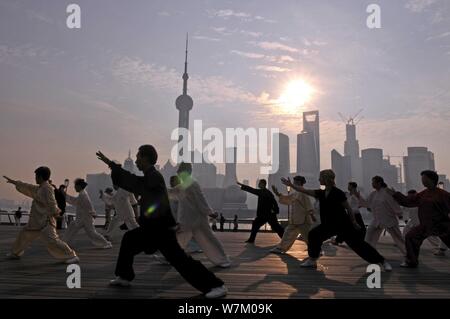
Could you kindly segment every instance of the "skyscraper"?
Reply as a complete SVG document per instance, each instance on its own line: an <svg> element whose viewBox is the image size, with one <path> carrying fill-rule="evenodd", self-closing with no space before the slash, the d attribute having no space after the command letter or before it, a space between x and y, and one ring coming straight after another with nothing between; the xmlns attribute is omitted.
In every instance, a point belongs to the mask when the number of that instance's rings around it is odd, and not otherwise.
<svg viewBox="0 0 450 319"><path fill-rule="evenodd" d="M273 184L281 190L285 187L281 184L281 177L286 177L290 175L290 170L289 147L289 137L282 133L278 133L273 136L274 140L274 143L278 143L277 147L274 147L275 151L277 148L279 152L275 153L272 149L272 160L276 159L279 163L277 171L270 174L269 173L268 182L270 188Z"/></svg>
<svg viewBox="0 0 450 319"><path fill-rule="evenodd" d="M405 182L407 190L411 189L415 189L418 191L424 188L421 182L421 178L420 173L424 170L435 170L434 154L425 147L407 147L407 156L403 157L404 166Z"/></svg>
<svg viewBox="0 0 450 319"><path fill-rule="evenodd" d="M183 77L182 76L183 82L183 93L177 98L175 103L176 107L179 111L179 118L178 127L180 128L189 129L189 112L193 107L193 101L191 97L187 93L187 85L189 77L187 72L188 42L188 37L186 37L185 65ZM187 141L182 141L182 136L179 137L179 143L182 142L182 146L179 152L179 156L182 156L184 152L187 147Z"/></svg>
<svg viewBox="0 0 450 319"><path fill-rule="evenodd" d="M320 151L319 112L317 111L303 112L303 131L297 135L297 174L302 175L306 177L308 186L317 186L318 182L317 182L320 170Z"/></svg>

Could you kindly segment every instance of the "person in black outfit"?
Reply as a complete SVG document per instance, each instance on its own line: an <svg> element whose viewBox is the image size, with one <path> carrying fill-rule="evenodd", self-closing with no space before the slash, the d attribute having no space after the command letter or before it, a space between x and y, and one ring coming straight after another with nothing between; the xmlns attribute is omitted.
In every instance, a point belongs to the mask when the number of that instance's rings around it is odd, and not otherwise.
<svg viewBox="0 0 450 319"><path fill-rule="evenodd" d="M224 225L226 221L225 216L224 218L223 214L220 214L220 231L223 232L224 230Z"/></svg>
<svg viewBox="0 0 450 319"><path fill-rule="evenodd" d="M187 255L178 243L175 231L176 223L171 211L165 182L163 177L155 167L157 159L157 153L154 147L150 145L144 145L139 148L136 158L136 165L145 175L141 177L132 174L123 169L120 165L113 162L100 152L96 153L97 157L111 168L111 177L114 185L140 196L140 227L129 231L123 236L115 271L116 278L109 283L115 286L129 286L135 275L133 268L134 256L142 252L151 254L159 250L173 267L179 272L181 276L195 288L204 293L207 298L217 298L226 295L227 291L222 280L218 278L201 263Z"/></svg>
<svg viewBox="0 0 450 319"><path fill-rule="evenodd" d="M254 243L258 230L259 232L260 227L267 223L271 226L272 230L276 232L281 239L284 233L284 229L279 223L276 216L279 212L279 207L275 198L271 191L266 188L267 184L266 179L261 179L258 184L258 189L256 189L238 182L236 183L242 188L240 189L258 196L258 199L256 217L252 224L251 234L249 238L245 243Z"/></svg>
<svg viewBox="0 0 450 319"><path fill-rule="evenodd" d="M378 264L383 267L386 271L391 271L392 267L385 261L384 257L380 255L376 249L364 241L360 234L359 226L357 222L344 192L335 186L335 173L331 170L322 170L319 179L321 185L325 185L325 189L309 190L303 187L292 183L290 179L281 178L284 185L288 186L308 195L317 198L320 204L320 210L321 224L310 231L308 238L308 252L309 258L301 264L302 267L309 267L316 268L322 245L324 241L336 235L342 238L347 244L352 249L363 259L372 264Z"/></svg>
<svg viewBox="0 0 450 319"><path fill-rule="evenodd" d="M58 189L56 186L52 184L55 190L54 192L57 205L60 210L60 214L59 215L56 219L57 223L57 229L62 229L62 220L63 220L66 207L66 189L65 185L60 185Z"/></svg>

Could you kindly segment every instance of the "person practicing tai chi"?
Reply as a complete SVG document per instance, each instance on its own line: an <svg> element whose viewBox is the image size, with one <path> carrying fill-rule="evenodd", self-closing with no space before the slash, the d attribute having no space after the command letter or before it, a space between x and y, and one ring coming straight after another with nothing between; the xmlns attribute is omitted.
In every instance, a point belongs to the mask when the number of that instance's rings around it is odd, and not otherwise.
<svg viewBox="0 0 450 319"><path fill-rule="evenodd" d="M255 195L258 196L258 201L257 206L256 217L253 222L250 236L246 243L254 243L259 230L264 224L269 223L273 231L277 233L280 238L282 238L284 233L284 229L279 223L277 217L278 212L279 214L279 207L275 198L271 191L267 189L267 181L264 179L260 179L258 185L258 189L253 188L247 185L237 182L237 184L242 188L240 189Z"/></svg>
<svg viewBox="0 0 450 319"><path fill-rule="evenodd" d="M11 252L6 255L11 259L19 259L23 254L25 250L34 240L39 238L46 243L48 252L57 259L69 264L78 263L79 259L74 251L63 241L59 237L56 230L56 218L60 212L57 206L53 188L48 181L52 171L47 167L40 167L35 170L35 178L37 186L14 180L4 176L7 182L13 184L19 192L33 199L28 222L19 233L13 245Z"/></svg>
<svg viewBox="0 0 450 319"><path fill-rule="evenodd" d="M163 176L155 167L158 155L156 149L150 145L141 145L136 156L136 164L139 170L143 172L145 176L136 176L123 169L120 165L113 162L99 151L96 156L111 168L111 176L114 185L140 196L140 227L136 228L125 233L122 240L115 272L116 278L109 283L114 286L128 286L135 277L135 273L133 268L134 256L142 252L149 253L155 253L158 249L172 266L179 272L181 276L195 288L204 293L206 298L218 298L227 295L227 289L222 281L211 272L200 262L187 255L178 242L175 231L176 223L171 211L167 190Z"/></svg>
<svg viewBox="0 0 450 319"><path fill-rule="evenodd" d="M221 243L217 238L209 225L208 217L214 213L207 201L198 182L192 176L192 164L182 162L179 166L177 173L181 184L169 190L169 196L174 196L178 201L178 222L177 239L182 249L185 249L192 238L196 241L210 261L215 265L223 268L227 268L231 266L230 260L226 254Z"/></svg>
<svg viewBox="0 0 450 319"><path fill-rule="evenodd" d="M388 191L400 205L407 207L418 207L418 213L420 224L414 227L406 234L405 238L407 255L405 261L399 266L409 268L414 268L418 266L419 262L419 256L420 248L424 240L431 236L438 236L446 246L450 247L450 193L437 187L439 179L439 175L434 171L426 170L421 172L422 184L426 189L414 195L406 196L402 193L389 190Z"/></svg>
<svg viewBox="0 0 450 319"><path fill-rule="evenodd" d="M128 230L132 230L140 226L139 225L136 220L134 211L133 206L138 205L135 196L131 193L125 190L114 185L115 194L108 194L101 192L100 197L106 204L114 207L116 213L112 220L108 226L107 230L104 234L104 237L111 241L120 231L120 227L123 223L127 226Z"/></svg>
<svg viewBox="0 0 450 319"><path fill-rule="evenodd" d="M307 267L316 268L322 245L324 241L336 235L341 236L349 247L355 251L361 258L372 264L378 264L386 271L391 271L392 268L378 252L378 251L362 239L359 230L359 226L355 219L353 212L347 200L345 193L335 186L335 174L331 169L320 171L319 181L321 185L325 185L325 189L310 190L298 185L292 183L290 179L282 179L283 184L308 195L317 198L319 202L321 223L309 232L308 243L308 252L309 258L301 264L301 267Z"/></svg>
<svg viewBox="0 0 450 319"><path fill-rule="evenodd" d="M364 199L357 193L359 199L363 206L368 208L373 215L373 219L367 230L365 241L367 242L375 248L383 231L386 230L391 236L395 244L403 255L401 256L406 256L405 243L400 229L398 216L402 216L402 212L401 208L388 191L388 188L382 177L378 176L374 176L372 179L372 186L375 190L368 196L367 200Z"/></svg>
<svg viewBox="0 0 450 319"><path fill-rule="evenodd" d="M286 195L281 194L275 186L272 186L274 194L278 197L281 204L290 205L291 209L288 218L288 224L284 231L284 233L280 243L270 251L273 253L284 254L290 249L299 235L301 234L306 243L308 243L308 235L315 217L313 216L314 211L309 197L303 193L296 191L292 194ZM307 182L304 176L295 176L293 179L294 184L302 186Z"/></svg>
<svg viewBox="0 0 450 319"><path fill-rule="evenodd" d="M413 228L420 225L418 213L418 207L404 207L408 215L408 220L403 230L403 237L405 238L407 233ZM433 248L433 254L436 256L445 256L448 249L448 247L441 241L439 237L435 236L431 236L427 238L427 240ZM410 198L414 197L418 192L415 190L409 190L407 193L407 197Z"/></svg>
<svg viewBox="0 0 450 319"><path fill-rule="evenodd" d="M360 193L359 193L357 188L358 186L356 182L348 182L348 189L349 195L348 202L354 213L356 221L360 227L360 232L363 239L366 235L366 226L361 214L360 209L362 206ZM331 242L332 244L337 245L341 244L344 240L337 235Z"/></svg>
<svg viewBox="0 0 450 319"><path fill-rule="evenodd" d="M79 230L83 229L93 245L105 249L111 249L113 245L95 230L94 221L95 211L88 195L85 189L88 184L83 179L79 178L74 181L74 188L79 195L76 197L70 195L66 193L66 202L76 207L76 220L70 224L63 237L66 242L72 247L74 242L75 237Z"/></svg>

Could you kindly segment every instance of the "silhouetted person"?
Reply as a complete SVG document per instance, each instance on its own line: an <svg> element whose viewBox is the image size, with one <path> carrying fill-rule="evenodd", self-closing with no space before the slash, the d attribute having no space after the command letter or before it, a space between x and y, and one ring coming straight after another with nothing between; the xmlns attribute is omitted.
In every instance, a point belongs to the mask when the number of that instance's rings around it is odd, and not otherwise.
<svg viewBox="0 0 450 319"><path fill-rule="evenodd" d="M14 214L15 222L15 226L19 226L20 228L21 224L22 212L21 207L18 207L17 212L16 210Z"/></svg>
<svg viewBox="0 0 450 319"><path fill-rule="evenodd" d="M40 167L35 170L35 178L37 186L19 181L13 180L5 176L7 182L13 184L19 192L33 199L28 222L19 233L13 245L11 252L6 256L11 259L19 259L23 254L25 250L34 240L39 238L46 243L47 249L52 256L67 263L77 263L79 260L75 252L64 242L59 237L56 230L56 222L55 217L60 213L55 199L53 187L49 183L51 172L48 167Z"/></svg>
<svg viewBox="0 0 450 319"><path fill-rule="evenodd" d="M185 249L190 241L194 239L198 244L201 249L211 262L215 265L224 268L230 267L231 263L225 252L222 244L210 228L208 219L214 212L208 203L198 182L192 176L192 164L183 162L179 166L177 173L181 184L169 190L169 195L178 199L178 225L177 238L181 248Z"/></svg>
<svg viewBox="0 0 450 319"><path fill-rule="evenodd" d="M62 223L64 216L66 208L66 189L65 185L60 185L57 189L55 185L51 185L54 187L55 197L58 207L60 210L60 215L56 218L57 224L57 229L62 229Z"/></svg>
<svg viewBox="0 0 450 319"><path fill-rule="evenodd" d="M437 187L439 179L437 172L429 170L421 171L422 183L426 189L414 195L406 196L399 192L395 192L392 190L388 190L400 205L407 207L418 207L418 213L420 224L414 227L406 234L405 238L407 254L405 261L401 265L401 267L414 268L418 266L420 248L424 240L431 236L438 236L444 244L450 247L450 220L449 216L450 208L450 193Z"/></svg>
<svg viewBox="0 0 450 319"><path fill-rule="evenodd" d="M234 215L233 226L234 224L233 229L233 231L238 231L238 224L239 226L238 221L238 215Z"/></svg>
<svg viewBox="0 0 450 319"><path fill-rule="evenodd" d="M357 188L358 186L356 182L348 182L348 189L349 195L348 202L354 213L356 221L360 227L361 236L365 239L366 233L366 227L360 211L360 207L364 204L361 202L361 196ZM344 242L343 238L336 236L334 240L333 239L331 244L338 245Z"/></svg>
<svg viewBox="0 0 450 319"><path fill-rule="evenodd" d="M282 204L291 206L290 213L288 217L288 224L283 235L282 239L278 245L271 250L272 253L283 254L287 252L292 246L300 233L307 244L308 242L308 235L314 219L313 213L314 213L313 207L310 200L306 194L296 191L287 195L281 194L275 186L272 186L273 191L278 198L280 203ZM295 184L302 186L307 182L304 176L295 176L293 180Z"/></svg>
<svg viewBox="0 0 450 319"><path fill-rule="evenodd" d="M367 200L363 199L358 193L362 205L368 208L373 215L373 219L368 227L365 240L367 242L375 248L381 234L385 230L390 234L394 242L402 254L402 257L406 255L405 243L399 225L399 221L398 217L403 214L399 205L392 197L388 190L387 186L382 177L378 176L374 176L372 179L372 186L374 190L369 196Z"/></svg>
<svg viewBox="0 0 450 319"><path fill-rule="evenodd" d="M83 179L79 178L74 181L74 188L78 194L77 198L66 193L66 201L71 205L75 206L76 212L76 220L70 224L63 237L66 242L73 247L75 237L80 230L83 229L93 245L104 249L108 249L112 248L112 244L96 231L94 224L95 211L88 194L85 189L88 185Z"/></svg>
<svg viewBox="0 0 450 319"><path fill-rule="evenodd" d="M420 222L418 214L418 207L405 207L405 209L408 213L408 221L405 220L406 224L403 229L403 233L404 239L409 231L415 227L420 225ZM441 241L439 237L435 236L431 236L427 238L427 240L433 248L433 254L436 256L445 256L445 253L448 249L446 245ZM412 189L407 192L407 197L412 198L418 194L416 190Z"/></svg>
<svg viewBox="0 0 450 319"><path fill-rule="evenodd" d="M107 230L111 221L112 217L112 212L114 208L114 207L112 204L108 203L105 202L105 222L104 229L106 229ZM109 187L107 188L106 188L104 192L101 189L100 192L100 198L104 195L102 194L111 195L113 194L113 189Z"/></svg>
<svg viewBox="0 0 450 319"><path fill-rule="evenodd" d="M204 293L207 298L216 298L226 295L227 291L224 283L198 261L187 255L179 245L174 228L176 223L171 211L164 179L155 167L157 160L157 153L154 147L150 145L144 145L139 147L136 159L136 164L139 170L143 172L144 176L137 176L123 169L120 165L113 162L100 152L97 152L97 157L111 168L111 176L114 184L128 191L140 196L140 227L129 231L123 236L120 249L115 272L117 278L111 281L110 285L121 286L129 286L135 275L133 267L134 256L142 252L153 253L159 250L174 268L194 287Z"/></svg>
<svg viewBox="0 0 450 319"><path fill-rule="evenodd" d="M321 223L310 231L308 239L308 252L309 258L300 265L304 267L316 268L322 245L324 241L336 235L341 236L350 248L363 259L372 264L379 264L387 271L391 271L392 267L385 261L384 257L379 254L377 250L363 240L359 231L359 226L355 219L353 212L347 200L345 193L335 186L335 175L333 171L328 169L320 172L319 180L320 184L325 186L325 189L309 190L292 183L290 179L282 179L283 184L289 186L298 191L318 199L320 204L320 211Z"/></svg>
<svg viewBox="0 0 450 319"><path fill-rule="evenodd" d="M284 229L279 223L277 217L278 212L279 214L279 207L275 198L271 191L266 188L267 184L266 179L261 179L258 184L258 189L256 189L238 182L237 183L241 188L243 190L258 196L258 199L256 217L252 224L251 234L249 238L246 242L249 243L254 243L257 234L261 226L267 223L271 226L272 230L277 233L280 238L282 238L284 233Z"/></svg>
<svg viewBox="0 0 450 319"><path fill-rule="evenodd" d="M223 232L224 230L224 225L226 221L225 216L224 218L223 214L220 214L220 221L219 219L220 227L220 231Z"/></svg>

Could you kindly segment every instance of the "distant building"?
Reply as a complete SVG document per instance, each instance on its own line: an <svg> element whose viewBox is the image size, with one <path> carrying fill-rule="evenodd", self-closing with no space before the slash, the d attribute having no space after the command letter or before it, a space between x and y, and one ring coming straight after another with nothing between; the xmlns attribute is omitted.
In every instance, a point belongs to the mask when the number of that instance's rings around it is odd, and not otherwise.
<svg viewBox="0 0 450 319"><path fill-rule="evenodd" d="M403 156L404 169L405 183L407 189L415 189L418 191L424 188L421 182L421 178L420 173L424 170L435 170L434 154L425 147L407 147L407 156Z"/></svg>
<svg viewBox="0 0 450 319"><path fill-rule="evenodd" d="M268 176L268 184L269 188L274 185L280 190L284 188L281 182L280 178L290 176L290 169L289 146L289 137L282 133L277 133L274 137L274 142L279 144L274 148L279 150L276 154L272 151L272 159L276 158L279 164L278 171L274 172Z"/></svg>
<svg viewBox="0 0 450 319"><path fill-rule="evenodd" d="M318 178L320 170L320 142L319 119L319 112L317 111L303 112L303 129L301 133L297 135L297 174L305 176L307 180L307 186L312 187L318 187Z"/></svg>

